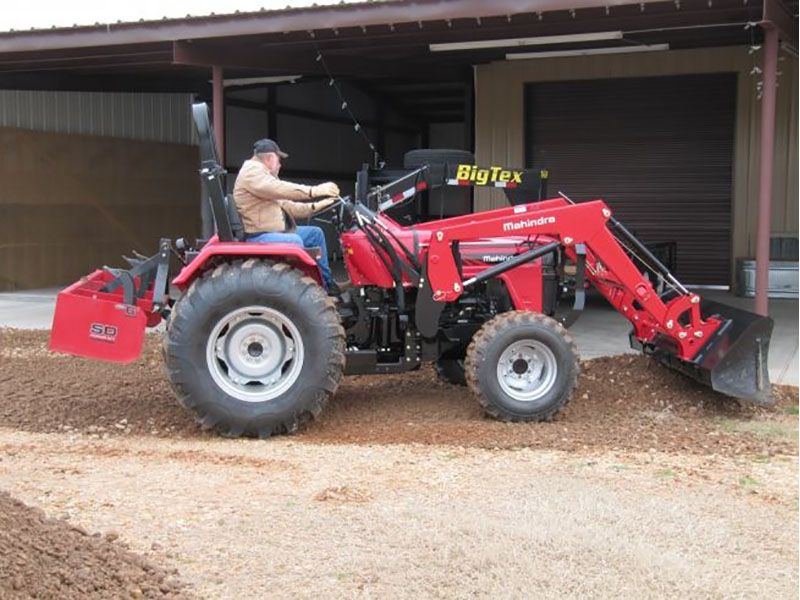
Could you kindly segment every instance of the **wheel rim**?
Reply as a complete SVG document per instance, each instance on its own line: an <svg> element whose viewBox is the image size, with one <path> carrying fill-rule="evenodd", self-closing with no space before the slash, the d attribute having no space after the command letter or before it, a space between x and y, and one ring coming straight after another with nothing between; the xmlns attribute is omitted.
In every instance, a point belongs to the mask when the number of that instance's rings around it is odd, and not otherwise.
<svg viewBox="0 0 800 600"><path fill-rule="evenodd" d="M538 400L547 394L555 384L557 376L557 364L555 356L548 346L536 340L521 340L512 344L501 354L497 367L497 377L503 391L513 399L524 402L530 402Z"/></svg>
<svg viewBox="0 0 800 600"><path fill-rule="evenodd" d="M286 392L298 379L304 360L304 347L298 329L286 315L274 309L260 306L249 306L232 311L217 322L208 339L206 354L209 371L216 384L230 395L240 400L250 402L262 402L274 399Z"/></svg>

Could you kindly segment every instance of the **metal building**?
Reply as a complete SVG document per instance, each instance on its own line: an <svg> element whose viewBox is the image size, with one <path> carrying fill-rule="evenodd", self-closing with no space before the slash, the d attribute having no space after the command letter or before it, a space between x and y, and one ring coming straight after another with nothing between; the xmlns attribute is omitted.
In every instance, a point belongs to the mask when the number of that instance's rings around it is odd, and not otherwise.
<svg viewBox="0 0 800 600"><path fill-rule="evenodd" d="M602 196L645 240L677 243L679 274L693 284L732 285L737 259L759 257L759 310L765 310L770 235L798 236L797 104L797 3L778 0L656 0L610 3L603 0L549 0L480 2L476 0L388 0L222 15L0 33L0 133L5 148L0 170L8 180L34 179L38 185L0 194L5 244L0 250L0 289L66 282L138 237L197 233L201 227L187 107L192 97L213 102L217 129L230 172L247 156L253 138L276 136L292 155L284 176L300 180L333 179L351 186L354 171L374 156L353 126L351 110L380 155L392 165L414 146L473 148L479 163L548 168L551 193L559 189L578 199ZM13 269L22 262L43 265L55 253L81 256L38 278ZM67 200L82 205L82 217L104 231L97 239L70 225L69 211L58 212ZM50 183L25 174L30 161L48 159L54 173L70 173L70 182ZM20 138L44 147L65 144L86 161L63 153L21 155ZM497 191L475 195L472 210L482 210L506 201ZM76 173L98 185L82 189ZM142 156L122 155L139 143ZM83 239L93 249L77 249Z"/></svg>

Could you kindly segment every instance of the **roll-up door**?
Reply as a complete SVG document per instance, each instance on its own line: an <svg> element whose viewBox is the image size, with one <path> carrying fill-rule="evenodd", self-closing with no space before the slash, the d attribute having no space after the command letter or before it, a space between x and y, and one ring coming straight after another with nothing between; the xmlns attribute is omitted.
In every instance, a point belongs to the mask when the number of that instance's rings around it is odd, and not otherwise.
<svg viewBox="0 0 800 600"><path fill-rule="evenodd" d="M647 243L675 242L677 246L677 276L687 284L724 285L730 284L732 180L736 75L727 73L684 76L534 83L526 87L526 165L549 168L548 196L562 190L575 201L603 198L619 218Z"/></svg>

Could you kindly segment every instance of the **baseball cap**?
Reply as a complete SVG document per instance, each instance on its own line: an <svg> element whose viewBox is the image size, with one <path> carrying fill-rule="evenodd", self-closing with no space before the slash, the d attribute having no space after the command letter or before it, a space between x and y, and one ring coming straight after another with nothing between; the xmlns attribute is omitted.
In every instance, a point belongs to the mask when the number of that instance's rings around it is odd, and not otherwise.
<svg viewBox="0 0 800 600"><path fill-rule="evenodd" d="M287 158L289 155L281 150L276 142L267 138L258 140L254 144L254 154L270 153L270 152L278 154L282 158Z"/></svg>

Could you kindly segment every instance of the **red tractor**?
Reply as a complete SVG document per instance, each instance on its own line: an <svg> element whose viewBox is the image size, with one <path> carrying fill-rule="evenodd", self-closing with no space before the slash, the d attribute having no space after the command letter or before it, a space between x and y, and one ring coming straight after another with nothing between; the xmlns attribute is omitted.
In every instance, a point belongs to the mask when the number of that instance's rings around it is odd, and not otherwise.
<svg viewBox="0 0 800 600"><path fill-rule="evenodd" d="M425 165L372 192L377 208L342 197L332 210L351 287L333 299L325 292L313 253L295 245L247 243L234 203L225 196L206 105L193 107L200 138L201 175L214 215L217 234L194 244L163 239L155 256L129 259L129 270L100 269L63 290L58 296L50 346L54 350L107 361L130 362L140 356L145 330L167 320L162 344L167 374L181 404L192 412L201 426L229 436L266 436L293 431L318 415L345 374L381 374L414 371L425 361L435 362L440 374L454 383L467 383L488 415L506 421L548 421L564 407L575 387L579 369L578 353L566 328L583 307L586 285L591 284L633 325L629 341L644 352L726 394L766 403L769 398L767 359L772 320L708 301L687 290L640 241L615 219L602 199L576 204L563 197L408 226L398 224L384 212L421 191L444 185L491 185L518 189L523 182L522 172L471 165ZM564 314L557 312L559 295L571 288L574 306ZM181 263L176 277L170 274L171 262Z"/></svg>

